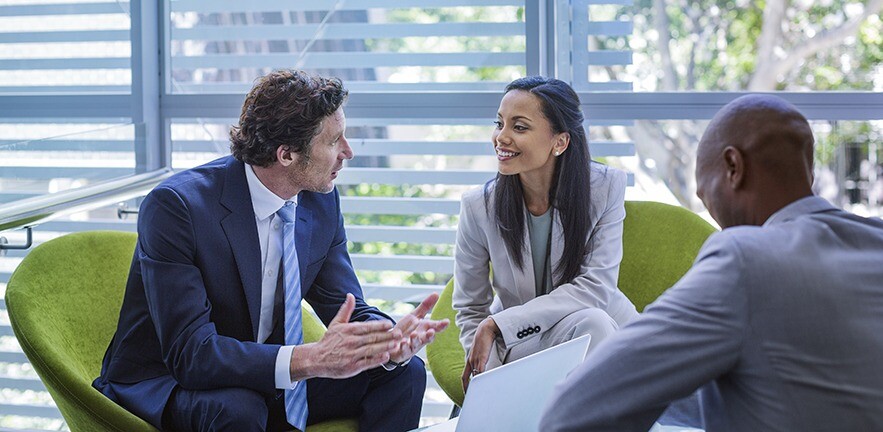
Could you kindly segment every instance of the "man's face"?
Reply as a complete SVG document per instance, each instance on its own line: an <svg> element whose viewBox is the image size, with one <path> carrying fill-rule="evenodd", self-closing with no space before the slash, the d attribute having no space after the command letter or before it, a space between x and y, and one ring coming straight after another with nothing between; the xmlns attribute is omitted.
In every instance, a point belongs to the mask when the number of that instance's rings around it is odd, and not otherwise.
<svg viewBox="0 0 883 432"><path fill-rule="evenodd" d="M321 132L311 140L309 158L300 158L298 162L290 166L292 170L292 180L298 183L298 189L321 193L327 193L332 191L334 187L333 181L337 178L339 172L343 166L343 160L353 159L353 152L344 134L346 126L346 117L341 107L335 113L327 117L322 121Z"/></svg>

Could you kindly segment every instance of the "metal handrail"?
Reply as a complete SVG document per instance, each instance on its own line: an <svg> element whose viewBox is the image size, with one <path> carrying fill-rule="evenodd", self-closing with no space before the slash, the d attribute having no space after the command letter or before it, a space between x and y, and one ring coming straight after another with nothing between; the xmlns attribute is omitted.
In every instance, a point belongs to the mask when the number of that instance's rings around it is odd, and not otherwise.
<svg viewBox="0 0 883 432"><path fill-rule="evenodd" d="M64 215L95 209L119 202L145 195L162 181L170 176L173 171L169 168L163 168L158 170L105 181L86 187L24 199L0 205L0 232L21 228L29 228ZM0 250L4 246L0 244Z"/></svg>

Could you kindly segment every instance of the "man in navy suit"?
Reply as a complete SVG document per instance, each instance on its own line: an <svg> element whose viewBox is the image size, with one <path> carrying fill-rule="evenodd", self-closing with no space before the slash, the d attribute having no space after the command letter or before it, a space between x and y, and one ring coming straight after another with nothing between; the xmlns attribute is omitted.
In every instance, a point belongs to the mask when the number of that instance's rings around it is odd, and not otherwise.
<svg viewBox="0 0 883 432"><path fill-rule="evenodd" d="M341 107L348 94L339 80L311 76L299 71L282 70L260 78L246 98L238 126L231 129L232 155L177 174L157 187L144 199L138 222L139 235L116 333L104 358L101 375L92 384L106 396L158 428L168 430L292 430L284 395L304 382L307 390L302 406L310 424L336 418L358 418L361 431L399 431L417 428L425 385L425 370L421 359L411 357L449 324L423 318L439 297L434 293L398 323L365 302L349 258L338 195L333 183L345 160L354 157L345 137L345 117ZM285 313L301 306L283 301L284 272L283 257L289 257L282 224L292 222L300 293L329 329L318 343L286 344ZM278 212L284 206L294 206L294 218L285 222Z"/></svg>

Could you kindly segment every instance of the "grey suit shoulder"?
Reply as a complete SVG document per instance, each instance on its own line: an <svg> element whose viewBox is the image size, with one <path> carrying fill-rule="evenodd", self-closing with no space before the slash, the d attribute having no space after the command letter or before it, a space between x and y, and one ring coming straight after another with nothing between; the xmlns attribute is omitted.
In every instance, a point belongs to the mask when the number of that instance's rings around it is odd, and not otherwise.
<svg viewBox="0 0 883 432"><path fill-rule="evenodd" d="M621 330L587 360L558 391L552 402L559 405L544 416L545 430L646 430L668 403L699 389L706 431L883 430L883 313L883 221L859 217L839 210L817 197L808 197L790 204L772 216L763 227L734 227L712 235L701 250L695 264L682 279L645 310L641 317ZM634 383L641 383L641 397L636 399ZM603 405L603 410L586 409Z"/></svg>

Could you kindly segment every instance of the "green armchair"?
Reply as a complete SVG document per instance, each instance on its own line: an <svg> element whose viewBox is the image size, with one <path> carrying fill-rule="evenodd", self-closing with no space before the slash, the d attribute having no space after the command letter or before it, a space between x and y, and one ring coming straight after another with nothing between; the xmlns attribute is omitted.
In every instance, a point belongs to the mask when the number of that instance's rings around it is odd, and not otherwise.
<svg viewBox="0 0 883 432"><path fill-rule="evenodd" d="M640 311L683 276L691 266L702 245L715 228L697 215L683 208L655 202L627 201L625 205L627 215L624 223L623 246L623 258L620 268L619 287L632 301ZM455 312L452 306L453 278L443 291L430 317L436 320L447 318L453 323L446 331L436 336L434 342L427 347L428 366L440 387L457 406L461 406L464 398L461 376L465 363L465 353L459 341L459 328L454 324Z"/></svg>
<svg viewBox="0 0 883 432"><path fill-rule="evenodd" d="M691 267L701 247L709 236L717 229L694 213L684 208L655 202L630 201L626 203L626 216L623 233L623 257L620 268L618 287L635 305L640 312L666 290L677 282Z"/></svg>
<svg viewBox="0 0 883 432"><path fill-rule="evenodd" d="M96 231L66 235L38 246L29 253L12 275L7 286L6 303L10 321L20 345L56 403L72 431L157 431L152 426L114 403L92 387L91 383L99 374L104 353L115 331L136 239L136 234L110 231ZM358 431L357 421L352 419L320 423L309 427L307 432ZM304 309L304 339L309 342L320 339L326 328Z"/></svg>

